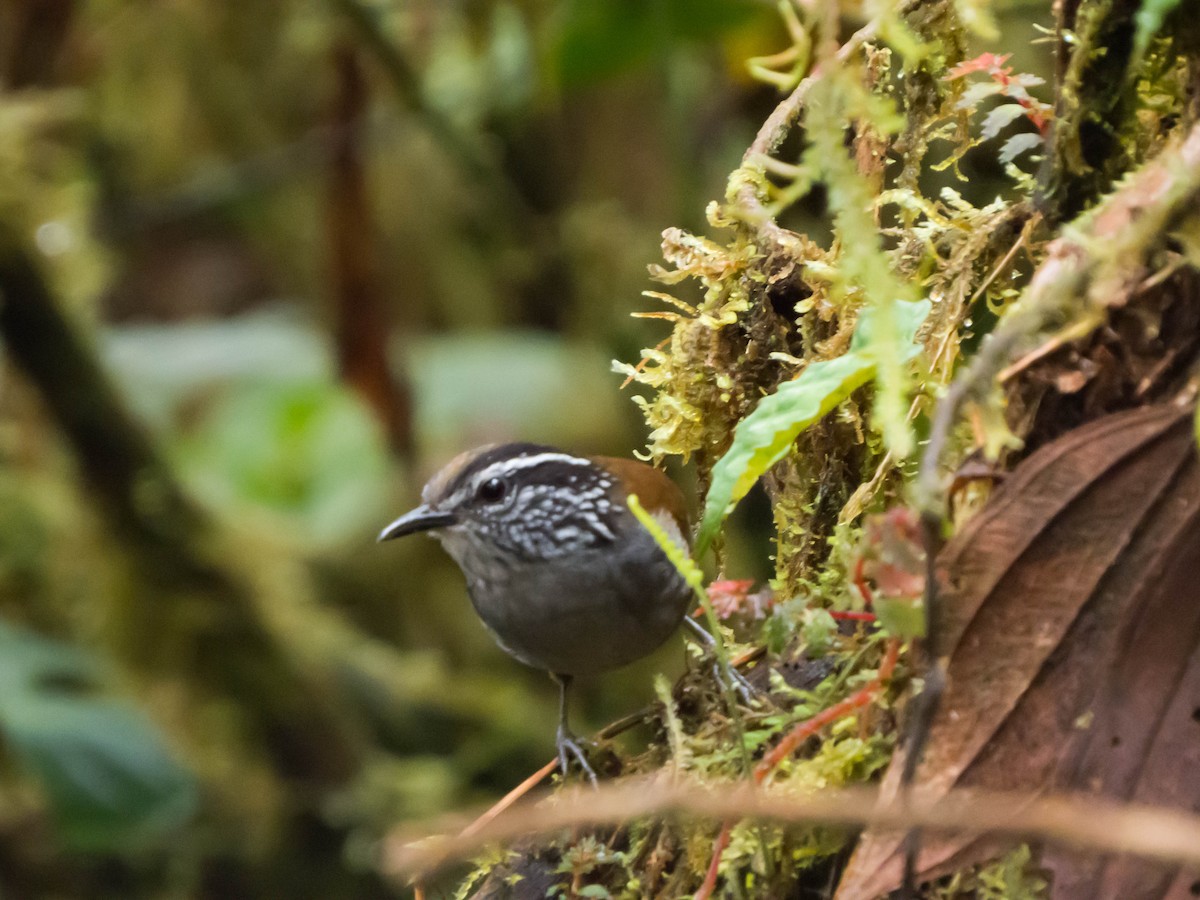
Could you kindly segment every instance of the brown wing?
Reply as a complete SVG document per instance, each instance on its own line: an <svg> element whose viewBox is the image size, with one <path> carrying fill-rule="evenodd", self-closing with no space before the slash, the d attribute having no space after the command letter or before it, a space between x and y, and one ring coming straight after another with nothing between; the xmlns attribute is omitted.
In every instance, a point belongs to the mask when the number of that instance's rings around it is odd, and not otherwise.
<svg viewBox="0 0 1200 900"><path fill-rule="evenodd" d="M628 492L636 494L644 507L649 510L664 510L673 517L683 535L690 541L690 530L687 509L683 494L677 485L661 471L647 464L631 459L595 456L591 460L611 473L622 483Z"/></svg>

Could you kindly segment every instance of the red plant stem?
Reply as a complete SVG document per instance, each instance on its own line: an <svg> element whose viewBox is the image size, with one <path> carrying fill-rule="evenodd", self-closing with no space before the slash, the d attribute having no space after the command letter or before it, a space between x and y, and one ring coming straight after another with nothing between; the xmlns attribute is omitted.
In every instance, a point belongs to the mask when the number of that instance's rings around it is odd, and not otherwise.
<svg viewBox="0 0 1200 900"><path fill-rule="evenodd" d="M899 638L890 638L886 647L884 657L878 670L876 680L883 682L890 680L897 664L901 643Z"/></svg>
<svg viewBox="0 0 1200 900"><path fill-rule="evenodd" d="M794 727L787 735L766 754L754 770L754 781L760 784L780 762L789 756L809 737L822 727L871 702L880 686L880 680L876 678L852 695Z"/></svg>
<svg viewBox="0 0 1200 900"><path fill-rule="evenodd" d="M727 821L723 825L714 845L712 858L703 883L694 896L694 900L708 900L715 888L719 873L719 867L721 855L727 847L730 839L731 831L731 823Z"/></svg>
<svg viewBox="0 0 1200 900"><path fill-rule="evenodd" d="M860 594L865 606L869 609L873 606L873 595L871 589L867 583L865 575L865 559L860 556L855 564L851 579L854 586ZM869 612L843 611L830 611L830 615L837 620L842 620L872 622L876 620L876 616Z"/></svg>
<svg viewBox="0 0 1200 900"><path fill-rule="evenodd" d="M873 595L871 590L866 581L865 574L865 559L860 556L855 564L852 581L854 585L858 590L862 598L865 605L869 608L873 606Z"/></svg>
<svg viewBox="0 0 1200 900"><path fill-rule="evenodd" d="M894 671L898 657L900 642L898 638L890 638L876 677L854 694L797 725L771 750L766 753L754 771L755 784L761 783L780 762L793 753L802 742L822 727L852 711L870 703Z"/></svg>
<svg viewBox="0 0 1200 900"><path fill-rule="evenodd" d="M875 621L877 617L874 613L866 612L844 611L834 611L830 610L830 616L836 620L860 621L869 622Z"/></svg>
<svg viewBox="0 0 1200 900"><path fill-rule="evenodd" d="M798 724L770 751L765 755L753 772L754 784L761 784L780 762L789 756L809 737L824 726L855 710L871 703L894 672L897 662L901 643L899 638L890 638L881 662L876 677L854 694L807 720ZM719 874L720 858L730 841L732 822L725 821L714 844L713 853L704 881L694 896L695 900L708 900L715 889Z"/></svg>

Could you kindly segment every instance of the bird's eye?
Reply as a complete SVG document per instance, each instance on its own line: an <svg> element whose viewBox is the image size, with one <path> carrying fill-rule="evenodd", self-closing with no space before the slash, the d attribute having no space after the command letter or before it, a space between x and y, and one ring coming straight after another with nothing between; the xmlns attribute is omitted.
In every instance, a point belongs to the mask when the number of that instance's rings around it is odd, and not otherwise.
<svg viewBox="0 0 1200 900"><path fill-rule="evenodd" d="M506 484L502 479L493 477L480 484L477 490L477 496L479 500L488 503L496 503L503 499L506 493Z"/></svg>

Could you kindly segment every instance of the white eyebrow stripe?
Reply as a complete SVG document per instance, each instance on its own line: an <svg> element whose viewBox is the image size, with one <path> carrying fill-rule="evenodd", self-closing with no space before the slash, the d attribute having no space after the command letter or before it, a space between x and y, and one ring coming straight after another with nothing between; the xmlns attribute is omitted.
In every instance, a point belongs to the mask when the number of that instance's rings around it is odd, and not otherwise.
<svg viewBox="0 0 1200 900"><path fill-rule="evenodd" d="M551 462L588 467L594 465L590 460L561 453L541 453L532 456L518 457L499 461L490 465L479 474L475 480L480 483L490 477L512 471L529 468Z"/></svg>

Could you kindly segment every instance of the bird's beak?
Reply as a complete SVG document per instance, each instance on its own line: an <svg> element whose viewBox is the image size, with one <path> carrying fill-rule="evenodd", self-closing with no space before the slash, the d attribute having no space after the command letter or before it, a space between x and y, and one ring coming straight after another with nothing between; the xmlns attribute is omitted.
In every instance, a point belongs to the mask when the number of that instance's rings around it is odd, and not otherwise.
<svg viewBox="0 0 1200 900"><path fill-rule="evenodd" d="M433 509L426 504L422 504L394 521L384 528L376 539L380 542L397 538L418 532L447 527L457 522L456 516L450 513Z"/></svg>

